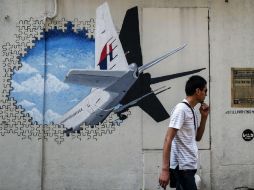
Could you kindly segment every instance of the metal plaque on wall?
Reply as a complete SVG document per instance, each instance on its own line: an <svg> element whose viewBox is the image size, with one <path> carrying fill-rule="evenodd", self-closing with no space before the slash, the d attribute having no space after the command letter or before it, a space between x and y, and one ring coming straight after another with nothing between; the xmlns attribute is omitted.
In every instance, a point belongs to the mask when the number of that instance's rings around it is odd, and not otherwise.
<svg viewBox="0 0 254 190"><path fill-rule="evenodd" d="M231 87L231 106L234 107L242 107L240 108L249 107L254 107L254 68L231 68L231 82L232 80Z"/></svg>

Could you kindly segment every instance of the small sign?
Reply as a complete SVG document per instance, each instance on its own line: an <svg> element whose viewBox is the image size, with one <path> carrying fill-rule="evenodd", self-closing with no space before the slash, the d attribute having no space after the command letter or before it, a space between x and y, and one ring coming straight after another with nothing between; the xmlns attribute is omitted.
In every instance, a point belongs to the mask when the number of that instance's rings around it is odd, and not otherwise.
<svg viewBox="0 0 254 190"><path fill-rule="evenodd" d="M254 134L252 130L248 129L244 130L242 134L242 138L246 141L250 141L254 138Z"/></svg>
<svg viewBox="0 0 254 190"><path fill-rule="evenodd" d="M243 108L247 108L254 107L254 68L231 68L231 79L232 83L231 92L231 105L232 107Z"/></svg>

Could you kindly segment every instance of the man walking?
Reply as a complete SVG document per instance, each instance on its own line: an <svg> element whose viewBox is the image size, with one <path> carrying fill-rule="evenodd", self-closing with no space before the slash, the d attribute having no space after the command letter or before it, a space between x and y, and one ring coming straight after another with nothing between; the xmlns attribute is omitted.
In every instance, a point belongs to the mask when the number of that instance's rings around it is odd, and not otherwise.
<svg viewBox="0 0 254 190"><path fill-rule="evenodd" d="M165 189L169 183L175 183L176 190L195 190L197 189L194 176L197 170L198 149L197 146L196 141L200 141L203 135L205 128L205 126L209 112L209 106L204 103L205 98L207 95L207 83L205 79L197 75L190 77L185 86L186 98L180 103L178 103L172 111L170 119L169 127L166 134L163 149L163 153L162 168L159 180L159 185ZM198 119L197 114L194 108L199 102L201 105L199 109L201 116L201 120L198 127Z"/></svg>

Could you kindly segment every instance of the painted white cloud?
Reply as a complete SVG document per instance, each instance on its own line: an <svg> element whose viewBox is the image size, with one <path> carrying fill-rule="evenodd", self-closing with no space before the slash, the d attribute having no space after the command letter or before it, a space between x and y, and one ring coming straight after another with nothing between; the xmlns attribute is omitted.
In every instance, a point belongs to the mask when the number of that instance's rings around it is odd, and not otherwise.
<svg viewBox="0 0 254 190"><path fill-rule="evenodd" d="M21 74L25 74L38 73L38 70L33 67L32 67L28 64L26 62L22 62L22 67L21 68L17 73Z"/></svg>
<svg viewBox="0 0 254 190"><path fill-rule="evenodd" d="M96 66L94 66L89 65L84 68L89 69L93 70L95 67Z"/></svg>
<svg viewBox="0 0 254 190"><path fill-rule="evenodd" d="M61 64L57 66L59 67L57 68L63 69L67 68L65 65Z"/></svg>
<svg viewBox="0 0 254 190"><path fill-rule="evenodd" d="M37 74L31 77L27 80L20 83L20 84L14 81L12 81L12 85L14 89L14 92L27 92L32 94L41 95L43 94L44 84L44 80L40 74Z"/></svg>
<svg viewBox="0 0 254 190"><path fill-rule="evenodd" d="M31 102L27 100L22 100L19 104L23 106L21 107L28 107L26 108L31 107L35 106L35 103Z"/></svg>
<svg viewBox="0 0 254 190"><path fill-rule="evenodd" d="M71 102L76 102L80 101L80 100L76 98L71 100L69 101Z"/></svg>
<svg viewBox="0 0 254 190"><path fill-rule="evenodd" d="M35 55L33 55L29 56L27 60L26 61L27 63L32 64L40 65L44 65L45 61L45 52L43 51L42 50L39 54L39 52Z"/></svg>
<svg viewBox="0 0 254 190"><path fill-rule="evenodd" d="M44 81L43 77L39 74L36 74L28 79L28 80L21 82L20 84L14 81L12 81L12 85L14 89L14 92L26 92L32 94L41 95L43 94L44 86ZM48 74L46 82L46 85L47 93L56 93L69 89L69 86L63 82L58 79L58 78L51 74Z"/></svg>
<svg viewBox="0 0 254 190"><path fill-rule="evenodd" d="M12 87L14 88L14 92L20 92L24 91L24 88L18 83L13 80L12 81Z"/></svg>
<svg viewBox="0 0 254 190"><path fill-rule="evenodd" d="M46 85L47 93L52 93L57 92L55 93L69 89L69 85L68 85L61 81L55 76L51 74L48 74L47 80L46 83L47 81Z"/></svg>
<svg viewBox="0 0 254 190"><path fill-rule="evenodd" d="M33 119L33 121L37 121L38 123L42 123L43 121L43 116L41 112L37 109L35 108L30 109L32 110L27 111Z"/></svg>
<svg viewBox="0 0 254 190"><path fill-rule="evenodd" d="M55 112L50 109L46 111L45 116L45 120L48 124L49 123L56 120L57 119L61 117L61 115L59 115L59 114Z"/></svg>
<svg viewBox="0 0 254 190"><path fill-rule="evenodd" d="M43 114L36 108L32 108L31 110L27 111L33 119L33 121L37 121L40 124L44 123L43 122ZM55 112L50 109L46 111L45 116L45 123L49 123L56 120L57 119L61 117L61 115L59 115L59 114Z"/></svg>
<svg viewBox="0 0 254 190"><path fill-rule="evenodd" d="M50 62L55 64L53 65L62 63L66 63L68 62L68 58L66 57L70 54L69 53L65 53L67 52L62 48L58 48L56 49L52 50L54 49L48 51L48 59L52 61Z"/></svg>

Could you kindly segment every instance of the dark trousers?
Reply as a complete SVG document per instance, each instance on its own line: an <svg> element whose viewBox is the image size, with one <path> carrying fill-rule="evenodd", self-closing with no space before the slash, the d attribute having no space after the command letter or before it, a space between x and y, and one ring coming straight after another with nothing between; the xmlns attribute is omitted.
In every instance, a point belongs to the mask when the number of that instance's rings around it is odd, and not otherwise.
<svg viewBox="0 0 254 190"><path fill-rule="evenodd" d="M197 190L197 189L195 181L195 177L194 177L197 170L179 170L179 167L177 167L177 168L173 170L171 169L170 175L172 175L171 178L174 178L175 182L176 190Z"/></svg>

